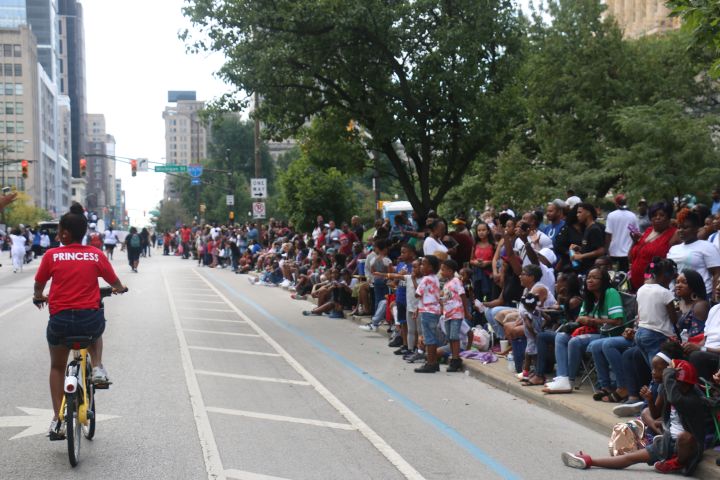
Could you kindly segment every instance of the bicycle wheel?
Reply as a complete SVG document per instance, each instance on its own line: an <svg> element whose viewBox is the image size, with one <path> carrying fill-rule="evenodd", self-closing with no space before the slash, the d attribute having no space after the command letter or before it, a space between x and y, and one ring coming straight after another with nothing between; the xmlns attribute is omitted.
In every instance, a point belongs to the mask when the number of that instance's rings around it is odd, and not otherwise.
<svg viewBox="0 0 720 480"><path fill-rule="evenodd" d="M80 445L82 433L81 425L77 418L78 404L79 400L76 393L71 394L66 394L66 410L65 414L66 428L66 434L68 449L69 460L72 467L74 467L78 464L80 453Z"/></svg>
<svg viewBox="0 0 720 480"><path fill-rule="evenodd" d="M95 415L95 389L91 379L92 371L92 367L88 361L86 376L88 406L87 411L88 425L82 425L83 436L90 441L94 437L95 431L95 424L96 420Z"/></svg>

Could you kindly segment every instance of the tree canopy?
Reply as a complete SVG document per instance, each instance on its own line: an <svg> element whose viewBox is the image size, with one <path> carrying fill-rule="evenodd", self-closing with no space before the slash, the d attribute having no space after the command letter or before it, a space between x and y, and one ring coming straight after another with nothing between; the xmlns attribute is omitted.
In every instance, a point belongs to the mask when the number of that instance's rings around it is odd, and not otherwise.
<svg viewBox="0 0 720 480"><path fill-rule="evenodd" d="M364 133L367 147L385 155L410 202L421 214L437 207L452 186L460 182L470 165L483 156L492 156L504 145L507 126L514 122L515 81L522 35L521 18L512 0L391 1L369 0L358 2L320 2L313 0L240 1L190 0L184 11L201 34L186 32L184 37L194 49L220 51L228 58L219 74L240 92L257 92L263 98L254 115L263 121L268 135L279 139L295 133L310 118L340 113L358 124Z"/></svg>

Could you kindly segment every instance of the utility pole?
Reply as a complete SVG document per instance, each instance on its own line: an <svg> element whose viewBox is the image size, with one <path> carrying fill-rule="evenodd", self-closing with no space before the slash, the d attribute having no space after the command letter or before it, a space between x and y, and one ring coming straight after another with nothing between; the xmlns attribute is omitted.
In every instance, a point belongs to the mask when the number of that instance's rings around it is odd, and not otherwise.
<svg viewBox="0 0 720 480"><path fill-rule="evenodd" d="M259 107L260 97L259 99L259 94L255 91L254 96L255 109L256 113L254 127L254 146L255 174L255 178L261 178L261 163L260 128L260 121L257 115L257 111Z"/></svg>

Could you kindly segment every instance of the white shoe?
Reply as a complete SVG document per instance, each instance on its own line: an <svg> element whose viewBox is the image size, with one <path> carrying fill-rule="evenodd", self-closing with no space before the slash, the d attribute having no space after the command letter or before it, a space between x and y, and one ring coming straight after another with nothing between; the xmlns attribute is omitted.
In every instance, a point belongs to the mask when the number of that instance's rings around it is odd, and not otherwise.
<svg viewBox="0 0 720 480"><path fill-rule="evenodd" d="M66 423L58 420L52 420L49 429L47 436L49 437L51 441L60 440L64 440L66 437Z"/></svg>
<svg viewBox="0 0 720 480"><path fill-rule="evenodd" d="M370 332L377 331L377 327L372 324L365 324L367 325L362 325L358 327L359 329Z"/></svg>
<svg viewBox="0 0 720 480"><path fill-rule="evenodd" d="M640 414L646 402L640 401L636 401L638 402L620 404L613 408L613 412L616 416L621 417L632 417Z"/></svg>
<svg viewBox="0 0 720 480"><path fill-rule="evenodd" d="M290 286L291 284L291 282L289 280L285 279L279 284L280 287L285 288Z"/></svg>
<svg viewBox="0 0 720 480"><path fill-rule="evenodd" d="M105 384L109 382L108 376L106 370L101 366L93 367L92 374L92 382L95 383Z"/></svg>
<svg viewBox="0 0 720 480"><path fill-rule="evenodd" d="M251 285L255 285L256 283L255 278L251 276L247 277L247 279Z"/></svg>
<svg viewBox="0 0 720 480"><path fill-rule="evenodd" d="M548 393L571 393L573 388L571 383L568 377L557 377L554 381L549 383L546 388L543 389L543 392Z"/></svg>

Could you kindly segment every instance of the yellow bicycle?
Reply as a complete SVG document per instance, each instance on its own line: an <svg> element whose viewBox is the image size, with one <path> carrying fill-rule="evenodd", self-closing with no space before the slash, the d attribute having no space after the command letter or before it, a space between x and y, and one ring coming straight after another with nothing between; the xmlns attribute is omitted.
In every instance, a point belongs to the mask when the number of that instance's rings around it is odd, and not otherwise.
<svg viewBox="0 0 720 480"><path fill-rule="evenodd" d="M95 390L109 388L109 384L93 384L92 379L92 369L91 358L87 348L97 339L86 336L77 336L75 337L65 337L64 344L71 350L72 360L67 364L64 386L64 395L58 415L60 422L66 422L66 436L68 448L69 462L74 467L78 464L80 456L81 437L92 440L95 434L96 416ZM102 299L113 294L111 287L100 288L101 297L100 308L103 308Z"/></svg>

